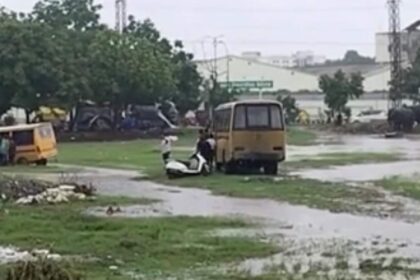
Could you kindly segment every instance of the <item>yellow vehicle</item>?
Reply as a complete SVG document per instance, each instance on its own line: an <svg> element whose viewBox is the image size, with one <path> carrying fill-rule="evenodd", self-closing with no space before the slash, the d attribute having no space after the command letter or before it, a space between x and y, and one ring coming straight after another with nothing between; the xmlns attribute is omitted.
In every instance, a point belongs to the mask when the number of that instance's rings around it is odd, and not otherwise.
<svg viewBox="0 0 420 280"><path fill-rule="evenodd" d="M214 129L216 141L216 162L218 169L224 168L225 172L230 173L234 172L239 169L258 169L263 168L265 173L272 175L277 174L278 170L278 163L285 160L286 138L286 133L282 105L278 102L262 100L256 101L247 101L224 104L218 107L215 111Z"/></svg>
<svg viewBox="0 0 420 280"><path fill-rule="evenodd" d="M14 157L14 161L19 164L30 164L34 163L38 165L46 165L49 159L56 156L58 152L57 149L55 133L50 123L38 123L40 124L20 125L4 127L0 127L0 137L11 139L16 147L16 153Z"/></svg>

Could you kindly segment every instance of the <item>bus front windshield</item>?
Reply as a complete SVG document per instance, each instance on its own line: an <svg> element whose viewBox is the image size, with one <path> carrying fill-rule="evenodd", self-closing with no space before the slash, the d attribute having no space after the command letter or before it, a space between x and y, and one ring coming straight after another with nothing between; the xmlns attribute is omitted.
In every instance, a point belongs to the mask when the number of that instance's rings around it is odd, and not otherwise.
<svg viewBox="0 0 420 280"><path fill-rule="evenodd" d="M284 129L282 113L280 106L276 105L261 105L240 105L236 107L235 112L234 130L247 129Z"/></svg>

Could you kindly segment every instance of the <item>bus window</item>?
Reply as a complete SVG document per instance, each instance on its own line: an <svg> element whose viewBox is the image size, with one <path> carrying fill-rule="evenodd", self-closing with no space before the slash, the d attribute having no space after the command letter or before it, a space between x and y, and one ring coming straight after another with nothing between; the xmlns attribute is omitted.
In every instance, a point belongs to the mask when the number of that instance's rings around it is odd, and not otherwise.
<svg viewBox="0 0 420 280"><path fill-rule="evenodd" d="M257 105L259 106L247 106L248 127L251 128L268 128L270 125L268 106L263 106Z"/></svg>
<svg viewBox="0 0 420 280"><path fill-rule="evenodd" d="M276 129L283 129L282 115L280 109L280 107L276 106L270 106L270 114L271 124L271 128Z"/></svg>
<svg viewBox="0 0 420 280"><path fill-rule="evenodd" d="M16 146L25 146L34 145L34 141L33 130L28 130L26 131L15 131L13 134L13 136Z"/></svg>
<svg viewBox="0 0 420 280"><path fill-rule="evenodd" d="M44 127L40 127L39 132L40 136L43 138L50 138L52 136L52 132L50 127L48 126L42 126Z"/></svg>
<svg viewBox="0 0 420 280"><path fill-rule="evenodd" d="M245 106L237 106L235 110L235 114L234 127L236 129L245 129L246 127L246 113Z"/></svg>
<svg viewBox="0 0 420 280"><path fill-rule="evenodd" d="M218 131L229 131L230 127L231 114L231 110L229 109L225 109L227 110L222 110L218 112L216 112L215 119L215 130Z"/></svg>

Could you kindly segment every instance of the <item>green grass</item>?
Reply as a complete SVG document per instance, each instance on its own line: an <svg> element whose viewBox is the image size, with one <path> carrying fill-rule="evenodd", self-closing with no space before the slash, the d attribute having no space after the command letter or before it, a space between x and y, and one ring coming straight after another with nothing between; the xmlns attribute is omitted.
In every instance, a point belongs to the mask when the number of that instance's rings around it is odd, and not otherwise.
<svg viewBox="0 0 420 280"><path fill-rule="evenodd" d="M141 169L147 171L161 170L162 164L160 149L160 139L152 140L141 140L122 142L105 142L83 143L65 143L59 145L59 154L58 159L59 163L65 163L69 164L102 167L109 167L125 169ZM188 151L177 151L177 147L194 147L196 139L195 132L188 132L179 137L179 141L175 142L173 146L173 157L185 159L192 153ZM289 131L288 142L295 145L304 144L309 144L309 139L316 139L313 133L299 129L292 129Z"/></svg>
<svg viewBox="0 0 420 280"><path fill-rule="evenodd" d="M87 216L80 213L89 206L102 206L117 203L148 203L148 201L117 198L101 198L95 202L78 202L70 205L44 206L34 206L28 207L11 205L6 206L10 213L0 215L1 222L0 233L0 244L5 245L11 244L23 249L51 249L52 252L69 256L79 256L79 260L92 260L88 262L78 262L74 264L77 270L86 275L86 279L127 279L127 277L110 271L108 266L117 265L120 271L137 271L145 275L147 279L151 279L155 275L175 275L180 272L198 267L217 265L238 261L251 257L264 257L278 251L273 245L242 237L220 237L209 235L209 231L225 228L243 228L251 226L240 220L216 218L190 218L186 217L130 219L118 218L102 218Z"/></svg>
<svg viewBox="0 0 420 280"><path fill-rule="evenodd" d="M336 153L320 154L315 157L291 162L286 162L284 165L289 168L297 169L310 168L323 168L331 166L339 166L355 164L372 163L389 162L396 161L400 160L400 154L382 153L361 153L353 152L351 153Z"/></svg>
<svg viewBox="0 0 420 280"><path fill-rule="evenodd" d="M391 178L387 178L383 180L377 182L377 185L382 187L398 195L399 195L411 198L418 200L420 200L420 182L417 180L413 179L411 180L403 178L397 177L393 177Z"/></svg>
<svg viewBox="0 0 420 280"><path fill-rule="evenodd" d="M312 131L303 128L295 127L289 127L287 131L287 142L289 145L304 146L312 145L316 144L316 140L317 138L316 134Z"/></svg>

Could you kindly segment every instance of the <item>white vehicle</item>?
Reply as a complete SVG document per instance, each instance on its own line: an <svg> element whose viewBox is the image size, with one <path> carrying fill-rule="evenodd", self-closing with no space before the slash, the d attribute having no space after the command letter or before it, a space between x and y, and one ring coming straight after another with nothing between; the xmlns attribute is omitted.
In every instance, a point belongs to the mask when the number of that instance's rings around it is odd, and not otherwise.
<svg viewBox="0 0 420 280"><path fill-rule="evenodd" d="M168 178L171 179L185 177L190 176L209 175L210 171L210 167L204 158L199 154L195 154L191 156L190 161L171 160L167 163L165 167Z"/></svg>
<svg viewBox="0 0 420 280"><path fill-rule="evenodd" d="M359 113L359 114L352 118L352 123L368 123L378 121L387 121L387 114L385 111L379 110L371 110L367 111L363 111Z"/></svg>

